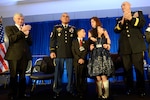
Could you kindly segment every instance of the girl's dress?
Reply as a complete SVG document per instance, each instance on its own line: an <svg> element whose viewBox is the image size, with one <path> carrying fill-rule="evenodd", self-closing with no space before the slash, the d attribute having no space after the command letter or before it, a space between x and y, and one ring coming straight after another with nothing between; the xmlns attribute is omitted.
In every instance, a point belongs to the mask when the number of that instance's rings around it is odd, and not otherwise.
<svg viewBox="0 0 150 100"><path fill-rule="evenodd" d="M111 59L109 51L103 48L103 44L107 44L107 40L103 34L101 38L97 38L97 40L94 45L95 45L95 48L90 52L90 56L89 61L87 66L88 70L89 77L90 75L91 77L94 76L101 75L105 75L109 76L113 74L114 70L113 63Z"/></svg>

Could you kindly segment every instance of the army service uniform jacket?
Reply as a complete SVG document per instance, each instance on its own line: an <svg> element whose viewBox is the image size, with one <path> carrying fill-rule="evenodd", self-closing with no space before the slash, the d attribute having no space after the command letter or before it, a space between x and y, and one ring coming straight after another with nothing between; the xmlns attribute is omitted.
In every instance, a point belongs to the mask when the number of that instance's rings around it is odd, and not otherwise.
<svg viewBox="0 0 150 100"><path fill-rule="evenodd" d="M62 24L58 24L60 25L55 25L53 29L53 31L50 36L50 52L55 52L58 59L59 58L73 58L72 49L71 51L72 41L76 38L77 34L76 36L76 31L74 26L68 25L69 26L65 28Z"/></svg>
<svg viewBox="0 0 150 100"><path fill-rule="evenodd" d="M142 34L141 30L145 24L145 21L142 11L138 11L136 12L132 12L132 18L129 22L129 20L125 20L123 24L121 24L121 19L123 18L120 18L120 20L118 20L116 25L114 29L114 30L116 33L120 33L119 46L119 53L121 54L125 54L138 53L146 50L146 47L143 34ZM136 17L134 16L136 13Z"/></svg>

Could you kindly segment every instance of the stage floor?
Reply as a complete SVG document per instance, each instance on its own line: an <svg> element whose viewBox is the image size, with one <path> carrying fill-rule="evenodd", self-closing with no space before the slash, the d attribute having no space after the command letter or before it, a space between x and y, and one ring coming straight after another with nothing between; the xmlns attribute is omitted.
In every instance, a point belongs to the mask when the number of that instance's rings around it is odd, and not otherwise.
<svg viewBox="0 0 150 100"><path fill-rule="evenodd" d="M122 82L110 82L110 100L149 100L150 98L150 86L148 82L146 82L146 96L141 98L142 97L140 97L135 93L131 95L126 95L125 92L126 89L124 83ZM34 93L30 98L22 99L23 100L53 100L53 95L52 86L50 85L39 85L35 88ZM94 82L89 82L87 86L88 86L87 93L87 94L84 99L85 100L97 100L97 94L95 84ZM80 100L76 97L73 97L66 95L66 93L65 89L66 83L64 83L63 87L63 91L59 99L56 100ZM3 86L0 86L0 100L8 100L8 87L4 88ZM30 89L28 86L27 91L27 93Z"/></svg>

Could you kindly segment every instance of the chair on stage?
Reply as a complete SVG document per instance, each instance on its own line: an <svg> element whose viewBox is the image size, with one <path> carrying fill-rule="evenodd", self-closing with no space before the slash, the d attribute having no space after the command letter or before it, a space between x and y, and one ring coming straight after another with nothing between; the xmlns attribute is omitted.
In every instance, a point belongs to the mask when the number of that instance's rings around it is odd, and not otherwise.
<svg viewBox="0 0 150 100"><path fill-rule="evenodd" d="M26 71L26 76L29 76L31 72L32 64L32 60L29 60L28 63Z"/></svg>
<svg viewBox="0 0 150 100"><path fill-rule="evenodd" d="M147 60L144 60L144 61L144 67L145 77L146 81L148 81L150 85L150 65L145 61Z"/></svg>
<svg viewBox="0 0 150 100"><path fill-rule="evenodd" d="M5 86L3 87L6 88L9 83L10 79L10 74L9 69L8 71L1 73L0 74L0 84ZM32 60L29 60L26 71L26 76L30 76L32 65ZM19 73L18 76L19 78Z"/></svg>
<svg viewBox="0 0 150 100"><path fill-rule="evenodd" d="M124 69L122 59L120 55L118 54L111 54L112 62L113 60L114 65L115 69L114 67L115 70L114 75L115 81L119 81L119 78L120 76L123 77L124 80Z"/></svg>
<svg viewBox="0 0 150 100"><path fill-rule="evenodd" d="M49 79L51 85L53 82L54 75L54 71L55 67L53 61L54 63L53 59L52 59L49 57L42 57L44 58L40 58L36 60L34 65L31 70L31 73L30 78L32 83L31 90L31 94L33 94L34 90L36 86L36 85L40 84L40 85L42 84L47 85L46 81L48 81Z"/></svg>
<svg viewBox="0 0 150 100"><path fill-rule="evenodd" d="M5 71L7 72L0 73L0 83L2 86L3 84L5 89L9 83L10 74L9 71Z"/></svg>

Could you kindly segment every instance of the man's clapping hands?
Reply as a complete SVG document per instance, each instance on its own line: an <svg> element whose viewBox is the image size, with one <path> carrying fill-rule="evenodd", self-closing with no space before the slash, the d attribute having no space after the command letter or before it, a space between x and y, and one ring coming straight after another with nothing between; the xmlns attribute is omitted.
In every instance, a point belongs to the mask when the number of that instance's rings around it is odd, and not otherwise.
<svg viewBox="0 0 150 100"><path fill-rule="evenodd" d="M31 29L31 25L23 25L21 30L27 37L29 33L29 32Z"/></svg>

